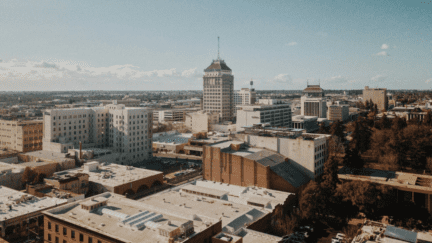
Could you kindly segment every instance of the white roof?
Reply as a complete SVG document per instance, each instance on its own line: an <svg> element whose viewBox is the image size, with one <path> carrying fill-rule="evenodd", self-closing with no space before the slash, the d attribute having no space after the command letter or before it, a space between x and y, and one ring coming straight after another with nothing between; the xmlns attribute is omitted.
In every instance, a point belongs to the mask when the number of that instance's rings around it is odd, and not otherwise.
<svg viewBox="0 0 432 243"><path fill-rule="evenodd" d="M66 203L68 201L65 199L61 199L48 197L40 198L36 197L32 195L15 190L2 186L0 186L0 221L2 221L14 218L23 216L27 214L39 211L45 210L45 209ZM13 208L10 211L10 205Z"/></svg>

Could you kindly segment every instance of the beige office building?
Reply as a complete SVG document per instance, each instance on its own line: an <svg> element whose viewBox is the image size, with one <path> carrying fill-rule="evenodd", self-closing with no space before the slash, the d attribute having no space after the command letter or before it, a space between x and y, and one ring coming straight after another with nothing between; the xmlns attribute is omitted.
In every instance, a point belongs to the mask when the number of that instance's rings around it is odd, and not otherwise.
<svg viewBox="0 0 432 243"><path fill-rule="evenodd" d="M43 120L30 120L26 121L16 120L15 121L9 120L0 120L0 148L4 149L13 150L20 152L26 152L38 150L42 150L43 124Z"/></svg>
<svg viewBox="0 0 432 243"><path fill-rule="evenodd" d="M328 120L335 121L347 121L345 120L349 119L349 106L347 105L331 105L329 106L328 107L328 112L327 116Z"/></svg>
<svg viewBox="0 0 432 243"><path fill-rule="evenodd" d="M388 101L387 92L385 88L369 88L367 85L363 91L363 100L364 102L372 100L373 103L376 104L379 111L386 111L388 108Z"/></svg>
<svg viewBox="0 0 432 243"><path fill-rule="evenodd" d="M224 60L219 59L213 60L211 65L204 70L205 73L203 77L203 107L204 111L213 113L218 113L221 121L229 121L233 119L234 113L234 92L233 88L234 78L232 74L232 70L225 64Z"/></svg>

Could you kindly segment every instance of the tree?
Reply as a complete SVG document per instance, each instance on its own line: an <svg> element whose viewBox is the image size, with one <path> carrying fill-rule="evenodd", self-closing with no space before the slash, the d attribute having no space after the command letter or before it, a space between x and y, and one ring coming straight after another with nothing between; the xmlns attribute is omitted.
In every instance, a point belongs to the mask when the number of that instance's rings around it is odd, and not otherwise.
<svg viewBox="0 0 432 243"><path fill-rule="evenodd" d="M432 124L432 114L430 110L429 109L424 117L423 122L423 124L427 126L431 126Z"/></svg>
<svg viewBox="0 0 432 243"><path fill-rule="evenodd" d="M321 134L328 134L329 132L329 130L325 123L326 122L321 122L319 126L319 130L318 133Z"/></svg>
<svg viewBox="0 0 432 243"><path fill-rule="evenodd" d="M407 126L406 120L397 116L393 119L391 127L392 132L398 133L404 128Z"/></svg>
<svg viewBox="0 0 432 243"><path fill-rule="evenodd" d="M338 121L333 122L330 128L330 133L332 136L336 136L340 138L340 139L343 144L346 140L344 132L344 128L342 122L338 120Z"/></svg>
<svg viewBox="0 0 432 243"><path fill-rule="evenodd" d="M338 177L338 160L334 155L330 155L326 161L325 160L324 167L323 180L321 184L322 188L327 191L326 195L333 195L336 189L337 183L339 182Z"/></svg>
<svg viewBox="0 0 432 243"><path fill-rule="evenodd" d="M323 211L325 207L325 198L322 187L312 180L305 188L301 193L299 202L300 214L303 219L315 219L319 218Z"/></svg>

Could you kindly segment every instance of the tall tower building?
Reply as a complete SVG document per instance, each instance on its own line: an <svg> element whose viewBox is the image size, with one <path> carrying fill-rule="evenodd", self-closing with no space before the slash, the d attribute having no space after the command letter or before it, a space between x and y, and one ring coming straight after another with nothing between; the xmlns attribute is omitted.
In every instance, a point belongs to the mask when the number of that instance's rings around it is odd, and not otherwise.
<svg viewBox="0 0 432 243"><path fill-rule="evenodd" d="M308 84L306 89L303 90L303 95L301 98L301 115L306 116L316 116L319 118L326 118L327 112L326 100L324 96L324 93L320 85L310 85Z"/></svg>
<svg viewBox="0 0 432 243"><path fill-rule="evenodd" d="M220 121L229 121L233 119L234 113L234 92L233 87L234 78L232 74L232 70L228 67L224 61L220 59L218 51L218 58L211 63L211 65L204 70L203 83L203 101L204 105L203 109L207 112L214 112L219 113Z"/></svg>

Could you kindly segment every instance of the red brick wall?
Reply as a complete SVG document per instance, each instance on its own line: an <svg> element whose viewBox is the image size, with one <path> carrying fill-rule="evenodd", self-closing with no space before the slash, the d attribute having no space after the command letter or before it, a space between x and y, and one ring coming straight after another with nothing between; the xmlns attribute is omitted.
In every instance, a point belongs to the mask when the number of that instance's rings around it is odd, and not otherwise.
<svg viewBox="0 0 432 243"><path fill-rule="evenodd" d="M133 193L137 193L137 190L143 185L148 186L146 187L151 188L152 184L156 181L159 181L162 185L163 183L163 173L162 173L148 177L135 181L118 186L114 188L114 192L118 194L124 195L125 194L127 190L131 189L135 192Z"/></svg>
<svg viewBox="0 0 432 243"><path fill-rule="evenodd" d="M220 221L215 224L211 226L203 231L196 235L192 238L185 241L183 242L186 243L211 243L212 241L212 237L222 231L222 221Z"/></svg>
<svg viewBox="0 0 432 243"><path fill-rule="evenodd" d="M272 171L270 171L270 188L276 190L288 192L297 193L299 189L300 188L296 188L289 183L284 179Z"/></svg>
<svg viewBox="0 0 432 243"><path fill-rule="evenodd" d="M203 167L204 179L219 182L227 183L242 186L255 186L269 188L270 186L270 172L269 168L258 163L240 156L229 154L231 153L221 153L220 148L204 147Z"/></svg>
<svg viewBox="0 0 432 243"><path fill-rule="evenodd" d="M93 243L98 243L98 239L99 240L104 243L108 242L113 243L127 243L122 241L108 237L104 235L97 233L82 227L77 226L61 220L53 218L49 216L45 215L44 218L44 242L55 242L56 237L60 238L59 239L59 243L63 243L63 239L67 242L74 242L87 243L90 236L92 239ZM71 231L75 231L75 239L71 239ZM84 238L84 241L80 241L80 234L82 234ZM66 228L66 235L63 234L63 228ZM59 228L59 232L55 231L57 224ZM49 221L51 224L51 229L48 228ZM51 239L50 241L48 235L51 235Z"/></svg>
<svg viewBox="0 0 432 243"><path fill-rule="evenodd" d="M271 225L271 219L273 214L270 213L262 217L247 227L247 229L255 230L256 231L266 233L268 232Z"/></svg>

